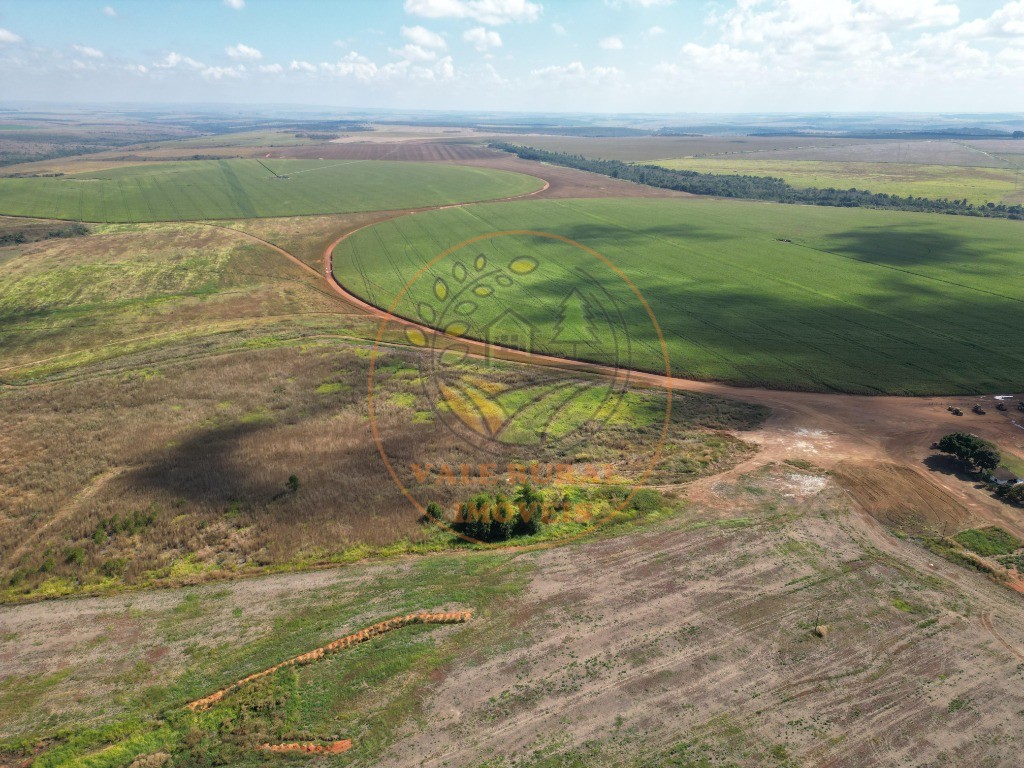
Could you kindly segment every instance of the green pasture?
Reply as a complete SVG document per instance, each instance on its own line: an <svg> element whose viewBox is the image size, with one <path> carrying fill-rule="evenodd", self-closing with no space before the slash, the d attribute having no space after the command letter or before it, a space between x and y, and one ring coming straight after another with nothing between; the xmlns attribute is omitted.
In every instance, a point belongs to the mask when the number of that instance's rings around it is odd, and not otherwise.
<svg viewBox="0 0 1024 768"><path fill-rule="evenodd" d="M914 395L977 392L1014 392L1024 389L1024 228L1019 222L897 212L709 200L603 200L499 202L402 217L358 232L339 246L334 259L335 276L359 296L429 325L501 345L655 371L666 370L656 326L631 285L650 303L675 375L778 388ZM533 234L488 235L511 230L530 230L568 237L594 250L610 262L560 240ZM447 341L438 356L439 365L458 365L459 343ZM426 270L423 265L455 247ZM461 242L482 235L486 237L459 248ZM413 343L432 344L413 333Z"/></svg>
<svg viewBox="0 0 1024 768"><path fill-rule="evenodd" d="M0 214L96 222L128 222L249 218L399 209L510 197L538 190L543 183L534 177L496 170L429 163L335 160L271 160L239 159L154 163L51 178L0 178Z"/></svg>
<svg viewBox="0 0 1024 768"><path fill-rule="evenodd" d="M994 168L878 162L839 162L781 159L735 158L682 158L652 161L652 163L668 168L718 174L734 174L779 177L794 186L843 189L855 188L872 192L937 199L965 199L977 205L986 203L1017 202L1024 183L1024 174L1013 168Z"/></svg>

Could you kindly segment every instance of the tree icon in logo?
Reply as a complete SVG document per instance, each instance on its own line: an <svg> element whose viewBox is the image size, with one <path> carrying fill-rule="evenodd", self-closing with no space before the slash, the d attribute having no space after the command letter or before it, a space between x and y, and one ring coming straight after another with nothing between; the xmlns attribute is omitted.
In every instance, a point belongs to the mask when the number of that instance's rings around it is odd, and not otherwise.
<svg viewBox="0 0 1024 768"><path fill-rule="evenodd" d="M581 347L592 348L598 344L598 337L595 331L591 308L586 299L577 288L573 288L560 305L558 321L551 342L553 347L562 347L566 349L566 354L571 357L578 357L582 354Z"/></svg>

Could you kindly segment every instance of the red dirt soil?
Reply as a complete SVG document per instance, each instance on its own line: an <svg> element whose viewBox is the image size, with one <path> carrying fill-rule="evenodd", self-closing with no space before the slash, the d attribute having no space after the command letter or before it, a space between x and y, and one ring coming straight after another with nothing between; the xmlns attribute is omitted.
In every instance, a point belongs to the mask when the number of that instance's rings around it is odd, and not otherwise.
<svg viewBox="0 0 1024 768"><path fill-rule="evenodd" d="M352 741L347 739L334 742L326 745L322 744L308 743L292 743L272 745L268 743L261 746L262 750L281 753L286 752L299 752L313 754L338 754L348 751L352 746Z"/></svg>

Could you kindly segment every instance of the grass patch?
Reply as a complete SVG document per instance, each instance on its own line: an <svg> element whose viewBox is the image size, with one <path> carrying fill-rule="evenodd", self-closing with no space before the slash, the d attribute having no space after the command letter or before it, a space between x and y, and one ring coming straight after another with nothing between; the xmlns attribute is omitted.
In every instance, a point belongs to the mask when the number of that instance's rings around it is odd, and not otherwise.
<svg viewBox="0 0 1024 768"><path fill-rule="evenodd" d="M109 169L54 178L0 178L0 214L98 222L129 222L251 218L397 209L509 197L536 191L543 182L530 176L503 171L431 163L237 159L155 163Z"/></svg>
<svg viewBox="0 0 1024 768"><path fill-rule="evenodd" d="M1011 534L996 526L990 526L980 529L969 529L955 535L954 538L967 549L980 555L985 556L1008 555L1021 548L1022 542Z"/></svg>
<svg viewBox="0 0 1024 768"><path fill-rule="evenodd" d="M689 170L706 173L780 177L793 186L842 189L856 188L873 192L938 199L965 199L978 205L988 202L999 203L1016 192L1016 170L1007 168L966 167L909 163L875 162L835 162L785 159L733 158L682 158L656 161L658 165L672 169Z"/></svg>

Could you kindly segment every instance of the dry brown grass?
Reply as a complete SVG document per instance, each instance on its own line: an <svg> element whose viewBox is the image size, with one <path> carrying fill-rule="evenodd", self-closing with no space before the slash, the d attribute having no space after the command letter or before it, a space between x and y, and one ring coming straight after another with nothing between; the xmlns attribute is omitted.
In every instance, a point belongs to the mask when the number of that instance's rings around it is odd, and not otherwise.
<svg viewBox="0 0 1024 768"><path fill-rule="evenodd" d="M100 376L7 391L0 399L0 414L8 428L1 443L0 574L15 594L28 592L51 580L95 585L104 574L131 582L209 578L249 567L333 561L360 547L384 548L402 542L425 542L432 532L416 522L419 514L388 477L368 426L366 348L326 341L292 346L195 353L195 358L126 368ZM414 352L392 352L377 360L383 371L376 376L377 422L386 452L412 486L411 463L457 466L480 459L453 433L431 420L429 400L405 375L417 365ZM720 425L720 404L708 397L680 398L662 474L679 483L728 466L747 450L741 441L711 430ZM634 473L660 437L659 429L618 427L595 435L590 447L624 474ZM433 485L426 489L431 499L447 507L489 483L476 487ZM714 452L716 463L679 468L678 459L694 449ZM503 373L527 386L536 372L511 368ZM541 460L564 461L555 448L531 454ZM734 427L760 414L736 409ZM286 484L292 474L300 479L299 491L289 493Z"/></svg>
<svg viewBox="0 0 1024 768"><path fill-rule="evenodd" d="M417 522L418 512L389 478L369 430L367 387L370 341L377 327L325 292L315 277L267 247L212 226L160 224L100 227L89 237L19 246L0 251L0 332L4 345L0 389L0 585L9 596L59 594L107 584L196 581L263 567L294 567L363 556L374 549L419 547L433 535ZM382 442L393 462L407 473L413 462L456 465L480 457L432 419L430 401L415 380L423 362L414 351L384 351L378 361L376 414ZM697 395L676 398L674 423L658 482L681 482L726 467L748 449L722 431L761 419L759 412ZM593 438L592 451L626 477L636 474L661 434L655 425L618 425ZM311 261L336 227L352 224L344 217L312 217L248 223L255 235L287 245ZM551 380L551 371L480 365L478 373L517 388ZM441 486L427 489L430 499L448 507L479 488ZM564 461L557 447L528 457ZM300 478L297 493L285 487L291 474Z"/></svg>

